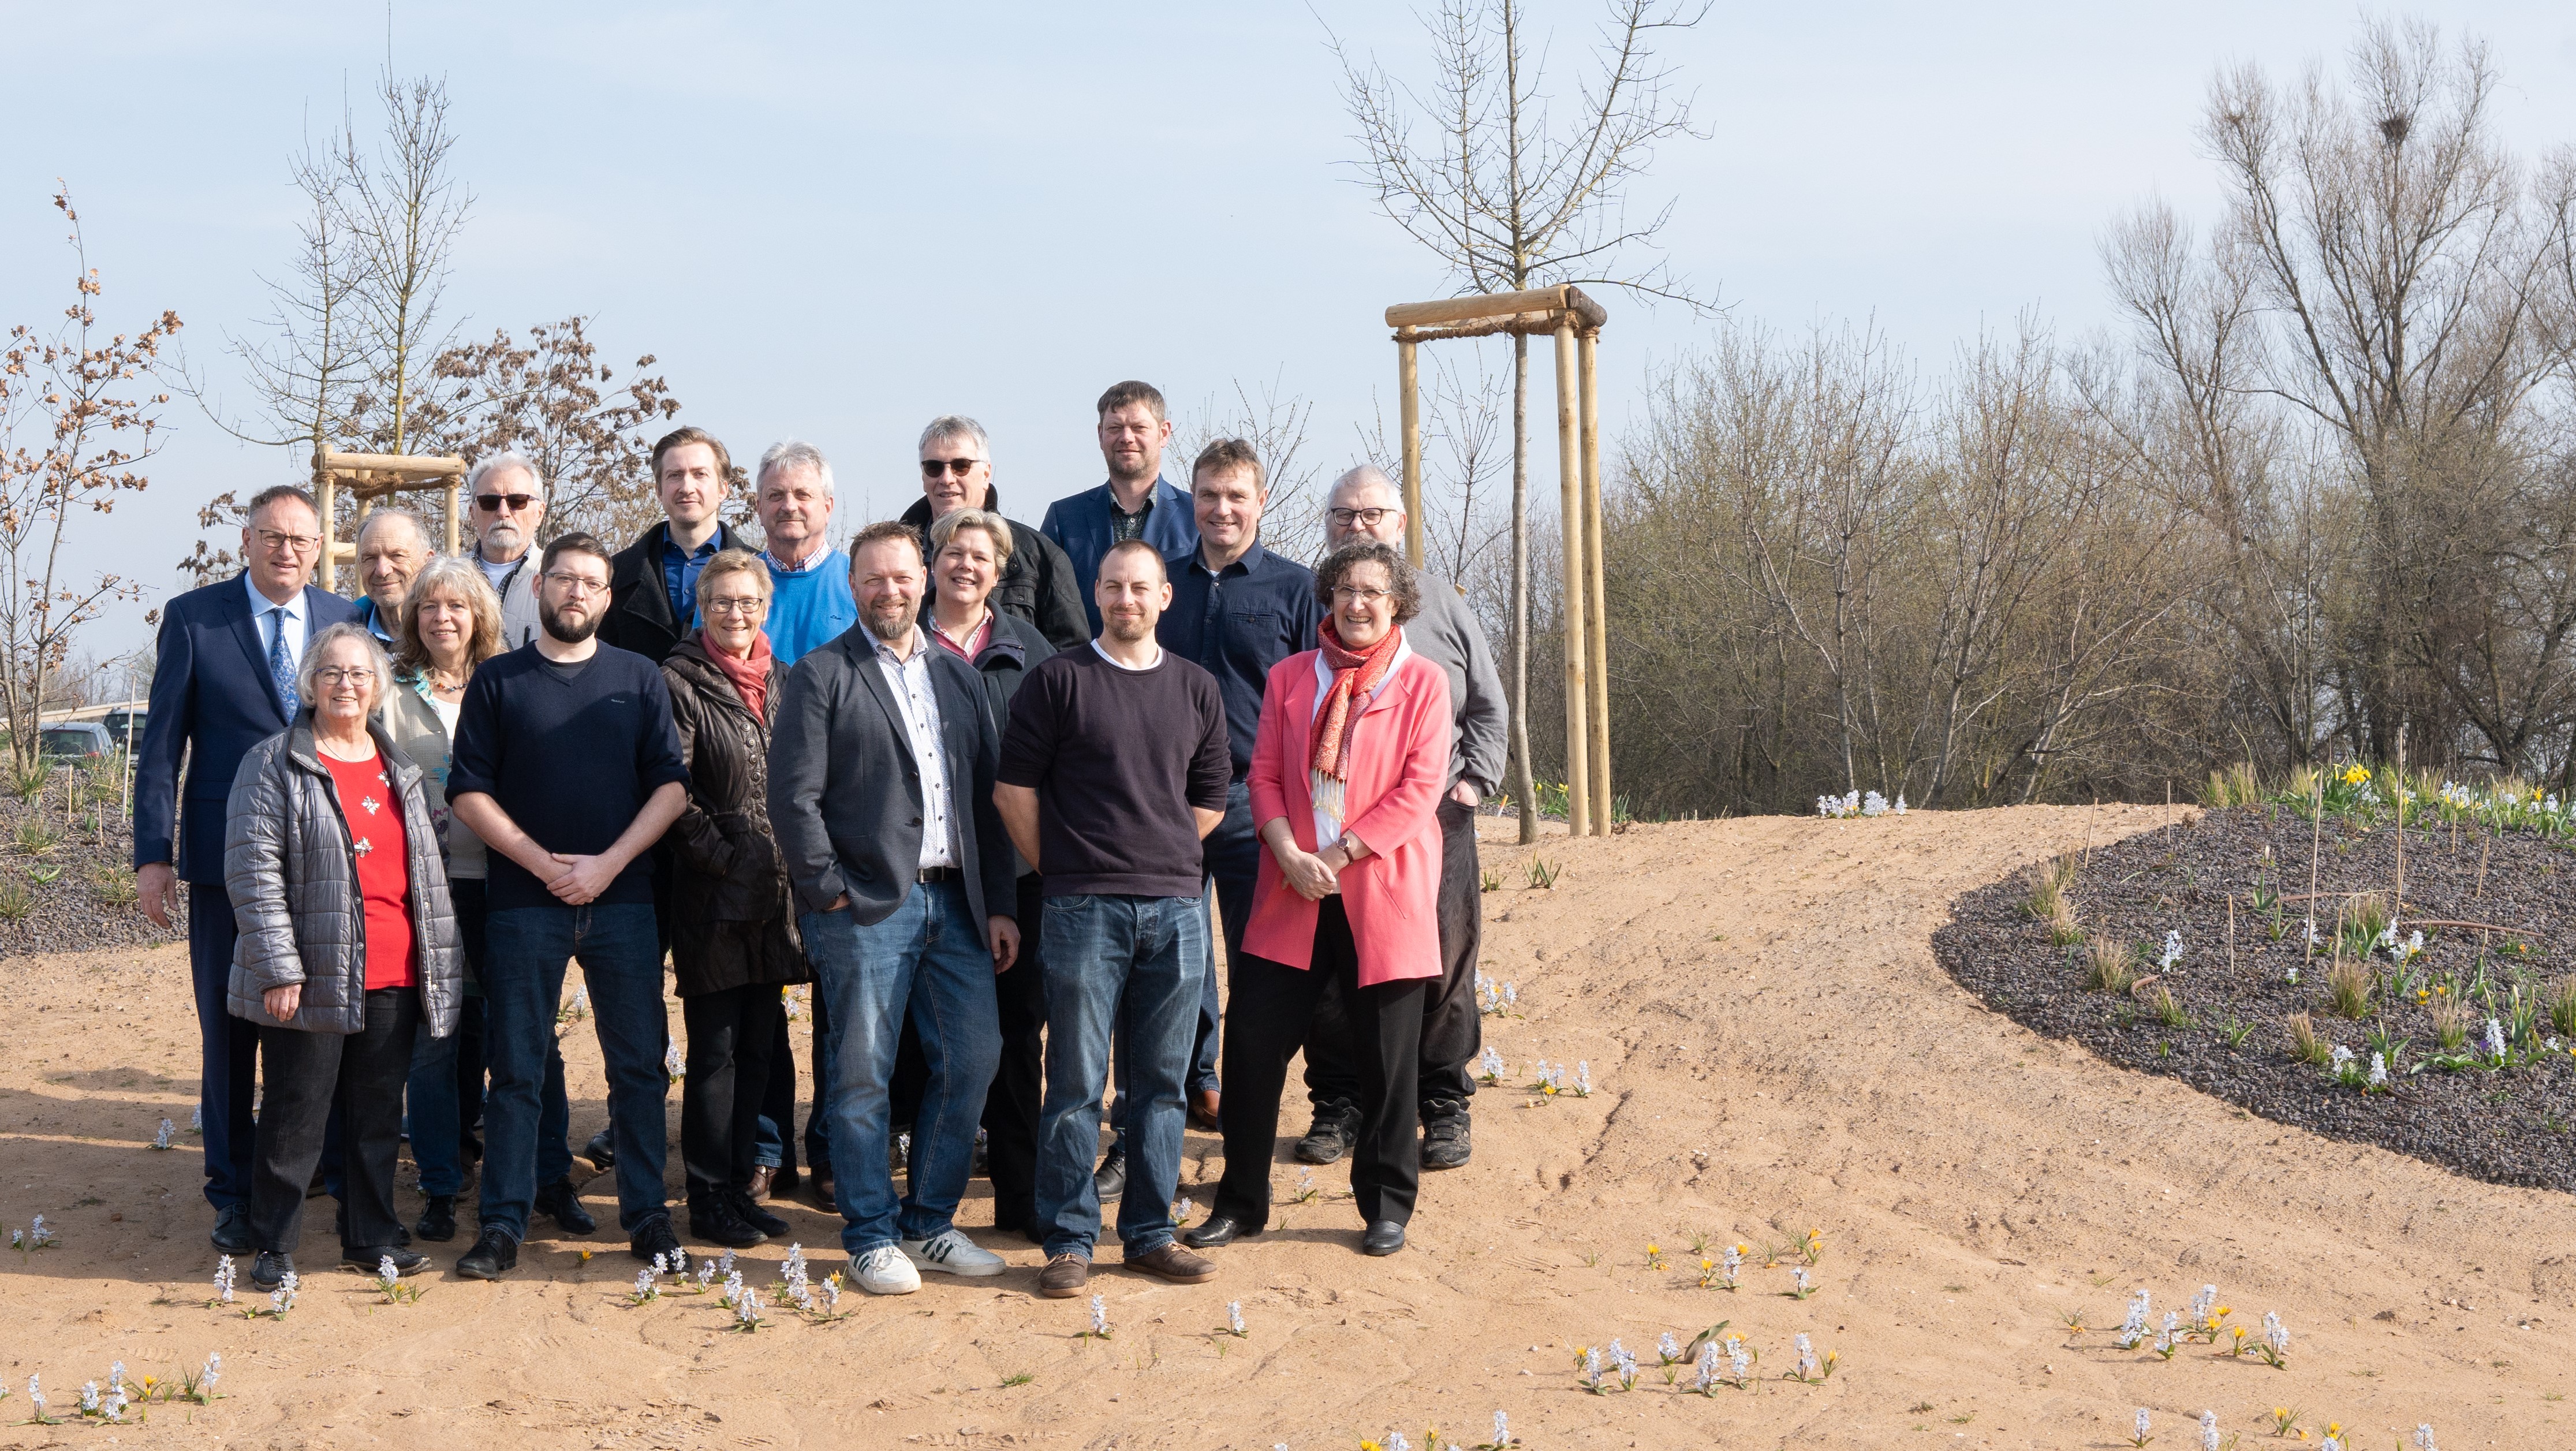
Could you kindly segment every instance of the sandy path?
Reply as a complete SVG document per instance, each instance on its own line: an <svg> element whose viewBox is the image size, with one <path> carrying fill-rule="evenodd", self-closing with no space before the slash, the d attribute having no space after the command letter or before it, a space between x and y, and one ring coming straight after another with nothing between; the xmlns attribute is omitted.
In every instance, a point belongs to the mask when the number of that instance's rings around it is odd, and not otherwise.
<svg viewBox="0 0 2576 1451"><path fill-rule="evenodd" d="M1360 1258L1346 1201L1291 1208L1285 1228L1222 1252L1218 1282L1181 1290L1102 1268L1114 1338L1078 1341L1085 1305L1031 1296L1035 1250L1006 1240L1012 1274L874 1302L827 1328L787 1320L744 1337L706 1300L623 1306L635 1266L610 1234L585 1268L568 1241L532 1243L516 1278L494 1287L436 1279L418 1305L380 1307L351 1274L322 1272L288 1321L251 1323L199 1307L211 1266L193 1139L165 1155L145 1147L163 1114L186 1123L195 1045L179 951L16 962L0 978L0 1219L59 1225L62 1247L0 1262L0 1421L24 1417L26 1374L40 1370L58 1410L119 1356L138 1374L224 1353L229 1397L208 1408L161 1406L135 1441L253 1445L805 1445L1344 1448L1391 1428L1485 1437L1498 1407L1530 1446L2069 1447L2125 1445L2134 1406L2153 1409L2159 1447L2188 1447L2201 1408L2254 1446L2280 1404L2357 1429L2373 1451L2429 1419L2446 1447L2576 1445L2563 1393L2576 1333L2576 1214L2565 1196L2472 1184L2403 1158L2317 1140L2029 1034L1967 999L1934 964L1925 941L1954 894L2049 852L2150 827L2166 814L2107 807L1925 815L1840 824L1778 818L1656 827L1542 850L1567 868L1553 892L1519 887L1523 848L1487 847L1509 885L1488 897L1488 971L1516 982L1528 1017L1487 1023L1517 1083L1535 1058L1589 1061L1596 1095L1534 1107L1517 1091L1479 1096L1475 1163L1428 1180L1410 1251L1388 1262ZM2149 1288L2159 1318L2210 1281L2247 1324L2274 1309L2297 1336L2287 1373L2189 1348L2169 1363L2064 1333L2062 1310L2115 1326L2130 1288ZM1726 1317L1762 1352L1757 1389L1705 1399L1664 1389L1651 1347ZM1788 1271L1750 1268L1735 1295L1692 1286L1691 1235L1781 1240L1823 1230L1815 1297L1787 1299ZM1572 1348L1617 1337L1647 1362L1635 1393L1594 1397L1575 1389ZM577 1138L601 1119L595 1046L574 1034ZM1841 1364L1820 1387L1778 1380L1802 1330ZM8 1425L0 1446L65 1443L85 1430ZM1184 1181L1214 1181L1216 1141L1193 1132ZM817 1254L837 1241L819 1214L786 1209ZM776 1246L753 1252L755 1284L775 1281ZM1249 1339L1212 1335L1240 1299ZM305 1254L327 1264L327 1207Z"/></svg>

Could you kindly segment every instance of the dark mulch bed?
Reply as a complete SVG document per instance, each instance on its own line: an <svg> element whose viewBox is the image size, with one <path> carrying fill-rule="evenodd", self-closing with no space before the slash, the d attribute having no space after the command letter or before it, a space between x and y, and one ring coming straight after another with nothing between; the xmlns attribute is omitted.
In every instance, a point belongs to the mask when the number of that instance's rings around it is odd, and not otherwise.
<svg viewBox="0 0 2576 1451"><path fill-rule="evenodd" d="M2394 829L2326 819L2321 850L2311 852L2311 824L2281 807L2235 807L2093 850L2069 894L2084 931L2139 943L2152 975L2168 929L2182 932L2184 958L2155 982L2172 990L2194 1022L2169 1028L2136 997L2086 990L2081 950L2053 945L2047 928L2024 914L2029 886L2018 876L1964 895L1932 942L1943 967L1980 999L2037 1032L2074 1040L2120 1066L2172 1076L2277 1122L2412 1155L2484 1181L2576 1190L2576 1062L2562 1050L2526 1067L2398 1073L2394 1093L2363 1095L2291 1056L2286 1020L2305 1010L2321 1035L2368 1061L2367 1033L2377 1025L2412 1043L2410 1061L2439 1050L2428 1013L2413 1001L2377 1005L2378 1017L2354 1023L2334 1016L2328 1005L2325 952L2303 965L2306 902L2285 902L2281 935L2246 906L2258 881L2292 897L2307 892L2312 857L2320 892L2391 891L2397 844ZM2419 918L2490 923L2504 932L2426 928L2427 952L2416 965L2473 984L2482 958L2499 1006L2517 978L2530 992L2576 970L2567 888L2576 882L2576 852L2518 831L2494 836L2480 887L2481 836L2409 826L2405 846L2405 934ZM2336 898L2316 903L2320 935L2332 939ZM2255 1025L2239 1048L2220 1034L2230 1021ZM2233 967L2228 952L2229 894L2238 899ZM2472 1042L2489 1014L2472 1001Z"/></svg>
<svg viewBox="0 0 2576 1451"><path fill-rule="evenodd" d="M45 793L41 810L31 801L0 794L0 905L17 892L25 892L31 908L21 920L0 920L0 960L32 953L150 945L177 940L185 933L165 933L153 927L134 901L130 820L115 797L95 809L87 801L67 822L59 772ZM34 851L22 844L21 828L32 819L40 820L52 843ZM97 830L103 815L105 831L103 846Z"/></svg>

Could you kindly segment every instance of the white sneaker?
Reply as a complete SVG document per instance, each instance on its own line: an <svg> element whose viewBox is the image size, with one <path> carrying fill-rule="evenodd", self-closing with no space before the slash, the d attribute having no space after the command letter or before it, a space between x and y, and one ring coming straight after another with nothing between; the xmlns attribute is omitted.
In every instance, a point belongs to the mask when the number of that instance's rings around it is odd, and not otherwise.
<svg viewBox="0 0 2576 1451"><path fill-rule="evenodd" d="M1001 1257L978 1247L962 1231L952 1228L927 1240L901 1240L900 1245L905 1257L917 1268L971 1277L997 1276L1003 1272L1007 1264Z"/></svg>
<svg viewBox="0 0 2576 1451"><path fill-rule="evenodd" d="M896 1295L917 1292L922 1282L912 1262L894 1246L882 1246L853 1258L850 1264L850 1278L861 1290L874 1295Z"/></svg>

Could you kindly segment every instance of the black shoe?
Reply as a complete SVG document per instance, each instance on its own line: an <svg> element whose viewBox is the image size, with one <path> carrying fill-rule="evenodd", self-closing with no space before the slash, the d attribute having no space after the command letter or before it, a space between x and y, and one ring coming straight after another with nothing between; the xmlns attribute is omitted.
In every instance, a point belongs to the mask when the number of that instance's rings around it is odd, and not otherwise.
<svg viewBox="0 0 2576 1451"><path fill-rule="evenodd" d="M371 1275L379 1272L383 1261L389 1258L399 1274L411 1274L429 1264L427 1257L409 1249L397 1247L343 1248L341 1259L343 1265Z"/></svg>
<svg viewBox="0 0 2576 1451"><path fill-rule="evenodd" d="M220 1208L210 1236L211 1242L219 1251L237 1256L250 1254L257 1249L257 1242L251 1228L248 1204L235 1204Z"/></svg>
<svg viewBox="0 0 2576 1451"><path fill-rule="evenodd" d="M1405 1225L1392 1221L1375 1221L1366 1228L1361 1245L1362 1253L1372 1256L1385 1256L1394 1254L1404 1248L1406 1237Z"/></svg>
<svg viewBox="0 0 2576 1451"><path fill-rule="evenodd" d="M296 1273L291 1254L277 1251L260 1251L251 1270L252 1283L262 1290L276 1290L286 1275Z"/></svg>
<svg viewBox="0 0 2576 1451"><path fill-rule="evenodd" d="M639 1260L650 1262L658 1258L664 1261L664 1273L685 1274L688 1268L688 1257L677 1237L668 1213L657 1213L643 1222L630 1238L630 1253Z"/></svg>
<svg viewBox="0 0 2576 1451"><path fill-rule="evenodd" d="M1217 1211L1199 1225L1179 1232L1177 1238L1190 1249L1204 1249L1224 1246L1239 1238L1255 1237L1263 1231L1260 1227L1249 1227L1232 1215Z"/></svg>
<svg viewBox="0 0 2576 1451"><path fill-rule="evenodd" d="M1322 1165L1338 1162L1355 1144L1357 1126L1360 1116L1357 1105L1346 1100L1331 1100L1317 1106L1310 1131L1296 1144L1295 1157L1304 1163Z"/></svg>
<svg viewBox="0 0 2576 1451"><path fill-rule="evenodd" d="M614 1167L614 1156L610 1129L604 1128L589 1140L581 1152L581 1156L593 1164L598 1170L605 1171Z"/></svg>
<svg viewBox="0 0 2576 1451"><path fill-rule="evenodd" d="M572 1235L590 1235L598 1229L596 1220L580 1203L577 1191L567 1177L537 1191L532 1206L533 1212L553 1218L561 1229Z"/></svg>
<svg viewBox="0 0 2576 1451"><path fill-rule="evenodd" d="M768 1235L745 1220L737 1210L732 1197L722 1190L693 1201L689 1207L690 1237L732 1249L748 1249L767 1242ZM650 1252L640 1248L643 1234L638 1232L639 1257L650 1258Z"/></svg>
<svg viewBox="0 0 2576 1451"><path fill-rule="evenodd" d="M784 1237L791 1233L792 1227L788 1222L765 1209L747 1190L733 1189L724 1192L736 1216L752 1228L769 1237Z"/></svg>
<svg viewBox="0 0 2576 1451"><path fill-rule="evenodd" d="M431 1195L412 1232L422 1240L440 1243L452 1241L457 1232L454 1195Z"/></svg>
<svg viewBox="0 0 2576 1451"><path fill-rule="evenodd" d="M398 1247L408 1248L412 1241L412 1234L410 1230L397 1223L396 1228L396 1243Z"/></svg>
<svg viewBox="0 0 2576 1451"><path fill-rule="evenodd" d="M1122 1197L1127 1179L1127 1162L1123 1151L1114 1150L1102 1159L1095 1173L1095 1187L1099 1204L1105 1205L1117 1202Z"/></svg>
<svg viewBox="0 0 2576 1451"><path fill-rule="evenodd" d="M1455 1169L1468 1164L1471 1153L1471 1124L1465 1104L1457 1100L1435 1100L1423 1108L1424 1128L1420 1152L1421 1169L1428 1171Z"/></svg>
<svg viewBox="0 0 2576 1451"><path fill-rule="evenodd" d="M473 1247L456 1263L455 1272L461 1279L496 1280L516 1267L519 1243L500 1227L487 1226L482 1229Z"/></svg>

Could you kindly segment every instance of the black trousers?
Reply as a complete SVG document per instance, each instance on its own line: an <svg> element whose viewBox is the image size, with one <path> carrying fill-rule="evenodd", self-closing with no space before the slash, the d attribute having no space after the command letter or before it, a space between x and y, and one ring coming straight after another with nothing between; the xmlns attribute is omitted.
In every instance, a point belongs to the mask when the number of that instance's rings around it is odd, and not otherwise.
<svg viewBox="0 0 2576 1451"><path fill-rule="evenodd" d="M1231 965L1223 1047L1226 1078L1219 1111L1226 1163L1217 1194L1216 1213L1234 1216L1248 1228L1266 1225L1271 1199L1270 1178L1287 1063L1305 1041L1316 1006L1329 985L1338 987L1346 1007L1361 1117L1353 1159L1352 1183L1360 1216L1365 1222L1410 1222L1421 1172L1416 1098L1427 979L1402 980L1363 988L1356 985L1356 950L1342 897L1333 894L1321 902L1310 969L1300 971L1248 953Z"/></svg>
<svg viewBox="0 0 2576 1451"><path fill-rule="evenodd" d="M1481 1051L1481 1015L1474 988L1481 937L1481 887L1473 810L1445 796L1438 808L1444 851L1437 900L1437 925L1444 970L1441 978L1428 984L1423 1005L1418 1097L1426 1118L1433 1103L1448 1100L1462 1104L1477 1091L1472 1068ZM1312 1104L1359 1100L1359 1079L1348 1009L1338 988L1327 985L1307 1033L1305 1082Z"/></svg>
<svg viewBox="0 0 2576 1451"><path fill-rule="evenodd" d="M776 1130L781 1156L779 1172L782 1176L794 1172L799 1164L799 1137L796 1130L795 1111L797 1085L790 1023L782 1005L773 1036L767 1084L758 1111Z"/></svg>
<svg viewBox="0 0 2576 1451"><path fill-rule="evenodd" d="M980 1122L986 1136L987 1171L992 1185L996 1228L1018 1230L1034 1221L1038 1126L1043 1096L1043 1037L1046 1013L1040 940L1043 926L1043 878L1030 872L1017 879L1016 919L1021 931L1020 955L1014 966L995 980L1002 1050ZM912 1123L928 1081L928 1067L916 1032L906 1019L889 1088L890 1124L901 1128Z"/></svg>
<svg viewBox="0 0 2576 1451"><path fill-rule="evenodd" d="M686 1068L681 1115L682 1152L689 1203L697 1207L719 1188L749 1188L756 1161L758 1128L784 1012L779 984L767 982L690 995L681 999L686 1037Z"/></svg>
<svg viewBox="0 0 2576 1451"><path fill-rule="evenodd" d="M417 988L374 989L365 994L365 1029L353 1035L269 1027L258 1029L264 1077L252 1193L252 1229L262 1249L291 1252L299 1245L306 1192L323 1151L326 1123L336 1108L342 1123L343 1170L341 1232L344 1252L396 1246L402 1231L393 1196L404 1092L421 1013Z"/></svg>

